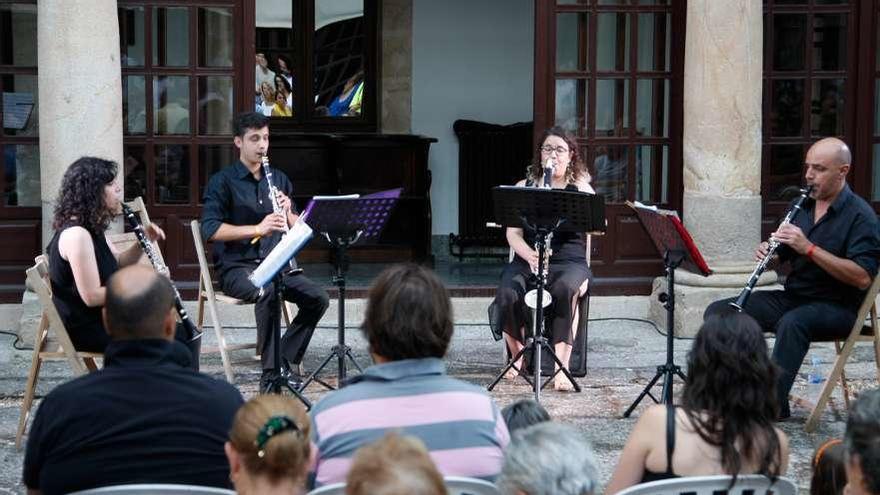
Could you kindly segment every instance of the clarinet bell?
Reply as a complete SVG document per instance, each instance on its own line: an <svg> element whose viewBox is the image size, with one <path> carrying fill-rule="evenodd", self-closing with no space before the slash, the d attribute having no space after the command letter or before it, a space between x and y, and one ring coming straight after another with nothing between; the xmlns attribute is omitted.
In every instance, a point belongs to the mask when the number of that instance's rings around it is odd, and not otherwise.
<svg viewBox="0 0 880 495"><path fill-rule="evenodd" d="M538 293L537 289L532 289L525 294L524 299L525 304L530 308L535 309L537 308L537 297ZM552 297L548 290L543 290L542 307L545 308L552 304Z"/></svg>

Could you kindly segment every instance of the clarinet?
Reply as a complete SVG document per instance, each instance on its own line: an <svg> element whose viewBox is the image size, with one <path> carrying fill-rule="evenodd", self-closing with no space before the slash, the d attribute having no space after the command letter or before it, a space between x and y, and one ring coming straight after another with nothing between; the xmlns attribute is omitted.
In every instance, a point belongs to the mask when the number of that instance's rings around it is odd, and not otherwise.
<svg viewBox="0 0 880 495"><path fill-rule="evenodd" d="M267 182L268 190L273 212L284 217L284 231L281 237L283 239L289 231L289 227L287 223L287 214L281 206L278 200L277 195L278 190L273 181L273 175L269 163L268 155L264 154L261 158L261 164L262 170ZM298 268L295 260L292 258L288 261L290 273L303 271Z"/></svg>
<svg viewBox="0 0 880 495"><path fill-rule="evenodd" d="M769 241L769 248L767 253L756 266L746 284L735 301L729 303L730 307L741 313L760 276L765 270L775 252L781 243L772 238ZM801 194L779 225L781 227L790 223L801 209L803 205L813 188L812 184L799 190Z"/></svg>
<svg viewBox="0 0 880 495"><path fill-rule="evenodd" d="M169 270L156 253L146 235L143 227L134 211L122 202L122 207L123 213L134 232L137 239L143 251L156 271L163 275L168 274ZM202 337L202 332L199 332L194 323L190 320L186 310L183 305L180 294L172 281L171 286L173 290L174 299L174 303L182 324L186 330L186 334L191 342L196 340Z"/></svg>

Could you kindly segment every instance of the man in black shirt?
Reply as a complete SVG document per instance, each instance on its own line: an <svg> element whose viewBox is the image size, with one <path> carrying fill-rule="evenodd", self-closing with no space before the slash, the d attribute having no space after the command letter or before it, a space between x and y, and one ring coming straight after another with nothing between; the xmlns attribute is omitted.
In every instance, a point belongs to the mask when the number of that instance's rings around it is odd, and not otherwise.
<svg viewBox="0 0 880 495"><path fill-rule="evenodd" d="M105 351L104 368L58 386L43 399L31 427L24 461L23 480L30 493L58 494L111 485L138 483L180 483L229 488L229 468L223 448L235 414L243 402L241 395L233 386L189 369L190 353L182 343L174 341L177 314L173 306L173 291L168 280L148 267L136 265L121 269L108 279L103 318L111 340Z"/></svg>
<svg viewBox="0 0 880 495"><path fill-rule="evenodd" d="M255 303L255 314L263 373L260 383L261 391L265 391L274 376L274 343L269 333L273 322L280 318L278 301L274 286L269 284L260 292L247 278L279 241L283 231L297 220L298 214L291 200L292 184L285 174L276 168L271 169L273 184L278 191L277 198L284 213L275 214L269 195L269 187L262 174L261 161L268 151L269 141L268 117L258 113L243 113L234 119L234 143L240 149L239 160L215 174L205 189L201 228L203 239L213 241L215 270L219 278L223 292L230 296ZM293 367L301 363L315 327L329 305L329 298L325 290L301 274L285 273L282 278L282 297L298 305L298 313L281 339L282 366Z"/></svg>
<svg viewBox="0 0 880 495"><path fill-rule="evenodd" d="M845 181L850 168L851 154L846 144L835 137L817 141L808 151L805 160L805 180L813 189L802 210L790 224L781 226L772 236L779 241L778 258L771 262L791 262L791 269L782 291L756 291L750 296L743 311L755 318L765 331L777 334L772 356L781 369L777 385L781 419L790 416L788 396L811 341L847 336L853 325L858 308L877 271L880 254L880 234L876 215L867 202L853 193ZM706 315L728 310L730 298L710 304L706 311ZM757 262L768 254L768 242L762 242L754 253Z"/></svg>

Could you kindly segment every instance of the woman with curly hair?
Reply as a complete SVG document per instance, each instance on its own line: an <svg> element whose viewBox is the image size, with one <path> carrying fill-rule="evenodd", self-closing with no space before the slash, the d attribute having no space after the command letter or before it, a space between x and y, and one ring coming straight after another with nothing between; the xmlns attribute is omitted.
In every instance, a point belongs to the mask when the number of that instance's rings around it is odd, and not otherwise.
<svg viewBox="0 0 880 495"><path fill-rule="evenodd" d="M788 465L789 447L786 435L774 426L779 410L775 390L777 371L770 358L761 328L754 319L744 313L727 312L707 318L697 335L687 359L687 376L682 393L681 405L653 405L644 412L632 431L605 493L612 494L638 483L688 476L719 475L762 474L772 479L785 474Z"/></svg>
<svg viewBox="0 0 880 495"><path fill-rule="evenodd" d="M556 232L552 238L546 287L553 299L553 306L548 308L551 314L547 331L559 359L567 369L576 332L575 312L581 291L592 277L586 258L586 237L584 233ZM516 356L523 347L525 339L525 316L529 310L524 303L525 293L534 287L539 254L534 248L534 233L525 231L521 228L508 227L506 231L507 240L515 255L513 259L504 269L491 312L493 316L492 326L503 332L511 356ZM544 132L531 164L527 167L527 178L517 182L516 186L545 187L544 169L553 167L549 186L556 189L594 193L590 179L576 142L572 136L560 127L553 127ZM555 390L570 391L573 386L561 372L556 375L554 386ZM505 378L515 378L522 365L521 359Z"/></svg>
<svg viewBox="0 0 880 495"><path fill-rule="evenodd" d="M144 253L136 242L131 248L120 252L105 238L105 232L112 219L121 212L122 190L117 175L118 166L115 162L93 157L81 157L70 165L63 177L54 212L53 228L55 232L47 247L50 277L54 302L76 349L82 351L103 352L110 339L103 325L101 311L105 301L105 282L119 267L136 263ZM151 224L145 230L150 241L165 237L162 230Z"/></svg>

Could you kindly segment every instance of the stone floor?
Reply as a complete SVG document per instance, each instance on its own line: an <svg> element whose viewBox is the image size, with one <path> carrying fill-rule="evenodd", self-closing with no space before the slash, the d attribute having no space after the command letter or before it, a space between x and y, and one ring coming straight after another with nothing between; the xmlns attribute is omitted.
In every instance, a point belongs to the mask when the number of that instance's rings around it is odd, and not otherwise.
<svg viewBox="0 0 880 495"><path fill-rule="evenodd" d="M576 425L591 440L599 461L602 483L607 482L638 414L649 401L645 399L631 419L622 419L622 414L654 374L656 365L665 361L665 338L648 323L618 318L643 318L647 313L647 297L598 297L592 302L588 344L588 375L578 380L583 389L582 393L563 393L548 391L542 394L542 402L556 420ZM502 346L493 340L485 323L486 298L455 299L456 333L447 358L451 375L486 386L502 366ZM31 355L30 351L13 349L11 336L0 335L0 493L24 493L20 478L23 453L14 448L14 434L18 419L23 387ZM792 452L788 473L805 491L809 482L809 464L813 449L829 437L842 435L846 410L838 390L817 432L809 435L802 429L808 411L795 407L793 419L779 425L790 437ZM336 310L334 301L317 331L306 360L306 367L310 369L317 365L336 341ZM369 362L365 344L356 328L363 316L363 300L350 300L346 307L348 338L358 362L365 366ZM876 386L871 349L866 347L856 349L854 363L847 368L854 389ZM236 356L244 362L236 365L235 382L246 397L254 395L260 371L257 362L245 351ZM231 327L228 333L234 341L253 338L252 319L246 308L231 308L221 317ZM504 382L491 393L501 406L532 395L529 387L522 381L514 383ZM37 392L42 395L70 375L64 363L48 363L42 371ZM202 370L219 379L223 378L219 355L202 355ZM834 352L830 346L816 345L812 351L828 367ZM690 340L675 340L676 363L683 364ZM316 401L325 393L320 385L311 385L305 394ZM805 380L800 376L793 393L805 395ZM335 381L335 366L331 366L326 374L331 383ZM209 330L204 345L211 346L216 340Z"/></svg>

